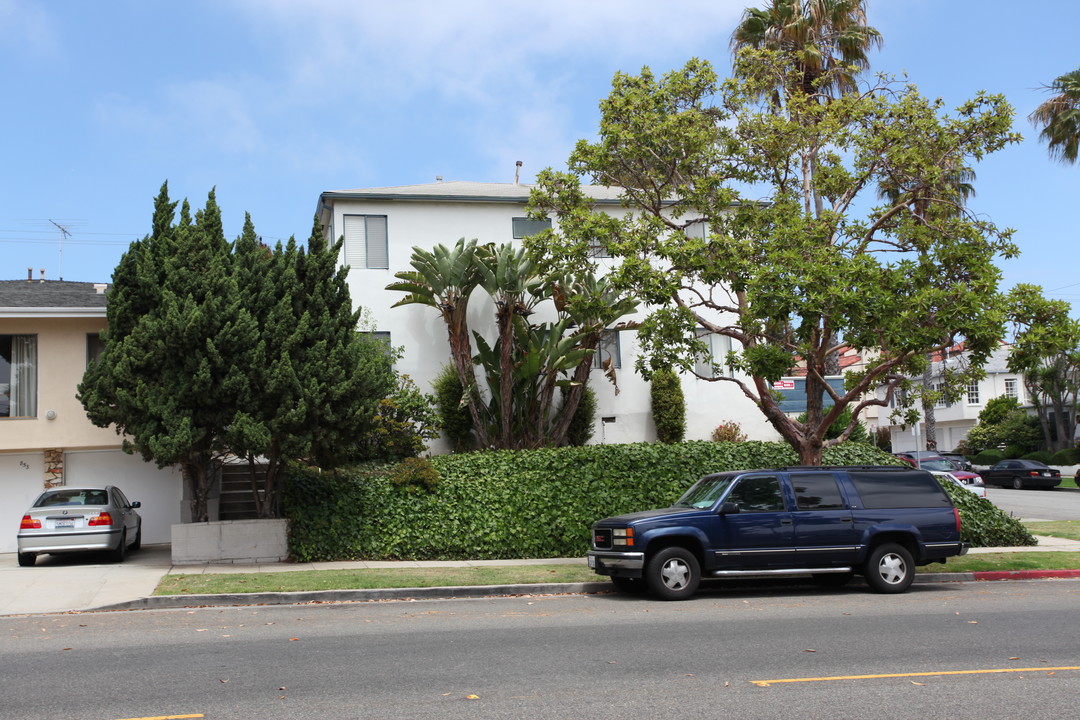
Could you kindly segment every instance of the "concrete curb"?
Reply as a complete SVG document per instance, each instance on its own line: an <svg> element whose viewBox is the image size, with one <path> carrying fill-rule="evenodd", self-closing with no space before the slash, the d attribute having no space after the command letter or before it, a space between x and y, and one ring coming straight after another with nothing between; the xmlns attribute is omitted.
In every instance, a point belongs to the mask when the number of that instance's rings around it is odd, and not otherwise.
<svg viewBox="0 0 1080 720"><path fill-rule="evenodd" d="M81 612L250 606L417 600L458 599L509 596L571 594L602 594L616 592L608 581L597 582L478 586L463 586L286 592L241 593L208 595L175 595L143 597L135 600L98 607ZM958 573L938 573L916 574L914 582L918 584L1015 580L1060 579L1080 578L1080 570L1026 570L1022 571L989 571Z"/></svg>

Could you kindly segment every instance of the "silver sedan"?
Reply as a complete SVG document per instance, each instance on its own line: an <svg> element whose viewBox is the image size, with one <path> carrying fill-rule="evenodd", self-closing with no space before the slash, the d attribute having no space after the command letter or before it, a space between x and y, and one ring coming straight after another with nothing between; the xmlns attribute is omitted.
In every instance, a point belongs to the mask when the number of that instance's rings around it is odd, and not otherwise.
<svg viewBox="0 0 1080 720"><path fill-rule="evenodd" d="M76 552L108 552L111 560L121 562L129 551L137 550L141 545L141 517L135 510L141 506L140 502L130 502L120 489L114 486L95 487L64 487L52 489L42 493L22 517L18 535L18 561L20 566L33 566L38 554L52 554Z"/></svg>

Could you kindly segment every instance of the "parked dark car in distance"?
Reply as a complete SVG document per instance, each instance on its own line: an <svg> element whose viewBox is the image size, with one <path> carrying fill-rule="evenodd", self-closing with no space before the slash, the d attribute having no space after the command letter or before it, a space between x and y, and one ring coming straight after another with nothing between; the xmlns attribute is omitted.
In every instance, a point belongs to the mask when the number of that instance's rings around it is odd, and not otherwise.
<svg viewBox="0 0 1080 720"><path fill-rule="evenodd" d="M82 552L108 552L111 560L121 563L128 552L141 548L141 517L135 510L142 505L138 502L130 502L120 489L114 486L94 487L62 487L48 490L40 495L22 517L17 537L19 566L34 566L38 554L52 554Z"/></svg>
<svg viewBox="0 0 1080 720"><path fill-rule="evenodd" d="M1035 460L1014 459L1000 461L986 470L979 471L986 485L995 485L1017 489L1032 488L1054 489L1061 483L1060 471Z"/></svg>
<svg viewBox="0 0 1080 720"><path fill-rule="evenodd" d="M972 463L962 454L958 453L953 453L943 452L939 454L945 458L954 462L964 471L973 472L974 470Z"/></svg>

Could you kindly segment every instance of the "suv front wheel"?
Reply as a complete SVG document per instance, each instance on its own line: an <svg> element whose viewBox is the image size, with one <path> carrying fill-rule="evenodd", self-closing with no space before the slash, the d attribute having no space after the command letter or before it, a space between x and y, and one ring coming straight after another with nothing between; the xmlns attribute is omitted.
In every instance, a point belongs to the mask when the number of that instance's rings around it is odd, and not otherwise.
<svg viewBox="0 0 1080 720"><path fill-rule="evenodd" d="M700 566L694 554L682 547L668 547L658 552L649 559L645 567L644 579L653 595L662 600L681 600L689 598L695 593L701 579Z"/></svg>
<svg viewBox="0 0 1080 720"><path fill-rule="evenodd" d="M914 563L910 552L901 545L893 543L885 543L876 547L871 551L864 567L864 577L870 587L879 593L900 593L906 591L914 580Z"/></svg>

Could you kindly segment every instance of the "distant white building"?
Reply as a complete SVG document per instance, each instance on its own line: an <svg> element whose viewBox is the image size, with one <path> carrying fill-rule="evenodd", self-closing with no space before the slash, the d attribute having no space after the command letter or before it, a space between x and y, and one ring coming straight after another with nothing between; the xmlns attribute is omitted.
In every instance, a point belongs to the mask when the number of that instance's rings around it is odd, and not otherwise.
<svg viewBox="0 0 1080 720"><path fill-rule="evenodd" d="M430 392L433 379L449 361L448 333L440 316L430 308L414 305L390 309L403 295L385 289L397 272L411 269L410 259L414 246L430 251L436 244L453 245L459 238L476 239L481 243L515 243L551 223L527 219L525 209L532 186L514 183L441 182L426 184L323 192L319 199L318 214L327 237L345 237L341 262L350 266L348 281L353 303L369 310L377 331L386 335L391 345L405 348L396 370L410 376L424 392ZM651 413L649 385L632 371L638 352L635 331L617 332L602 350L617 366L619 394L595 363L590 385L597 395L598 405L593 443L617 443L656 440ZM778 436L759 411L733 383L709 382L684 373L682 379L687 411L687 439L708 439L720 422L737 421L752 440L776 440ZM618 200L620 189L592 186L583 188L601 210L620 216L626 211ZM470 303L470 326L479 331L493 327L493 312L482 291L477 291ZM712 355L721 358L730 350L725 338L713 337ZM440 440L431 448L437 452L446 449Z"/></svg>
<svg viewBox="0 0 1080 720"><path fill-rule="evenodd" d="M1021 406L1032 410L1030 400L1026 397L1023 375L1009 371L1007 364L1009 346L1003 344L995 350L984 367L986 377L963 388L955 402L940 401L934 409L936 425L937 449L950 452L964 439L969 431L978 424L978 416L988 400L1002 396L1017 398ZM883 409L880 414L880 426L890 427L893 452L925 449L925 421L921 420L917 428L910 426L905 428L889 419L889 411ZM954 367L966 361L966 355L958 349L945 356L944 364ZM932 364L931 383L941 383L943 362L940 358ZM916 443L916 429L918 433L918 443Z"/></svg>

